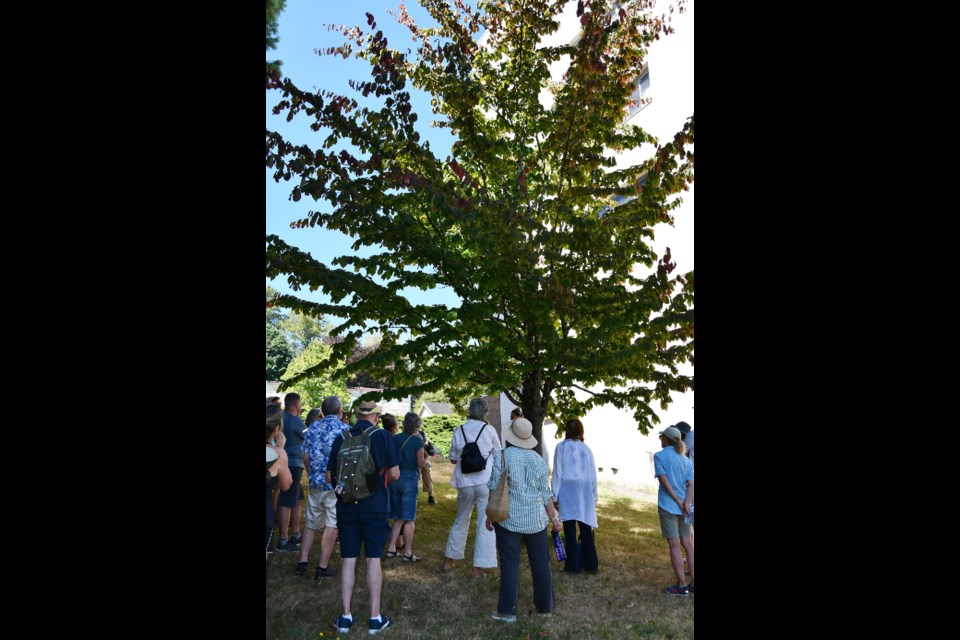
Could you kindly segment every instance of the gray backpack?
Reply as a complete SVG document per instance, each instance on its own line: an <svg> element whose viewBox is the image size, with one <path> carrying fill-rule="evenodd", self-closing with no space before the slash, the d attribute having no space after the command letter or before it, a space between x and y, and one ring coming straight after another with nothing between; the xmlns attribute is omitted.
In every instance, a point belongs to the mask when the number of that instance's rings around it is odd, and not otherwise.
<svg viewBox="0 0 960 640"><path fill-rule="evenodd" d="M352 504L371 497L376 491L378 474L370 450L370 434L378 427L372 426L356 437L348 432L344 432L344 439L338 454L337 463L337 477L338 483L335 490L338 499L345 503Z"/></svg>

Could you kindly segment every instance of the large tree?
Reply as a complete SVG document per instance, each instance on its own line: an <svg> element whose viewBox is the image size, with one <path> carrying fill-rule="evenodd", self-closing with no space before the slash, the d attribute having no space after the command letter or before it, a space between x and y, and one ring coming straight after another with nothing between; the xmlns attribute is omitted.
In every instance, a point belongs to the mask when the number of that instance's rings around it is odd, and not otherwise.
<svg viewBox="0 0 960 640"><path fill-rule="evenodd" d="M292 289L323 290L333 304L311 302L292 295L279 296L279 304L304 313L339 318L332 334L344 337L317 372L344 361L365 332L379 331L381 347L340 370L363 370L390 380L389 398L437 390L454 381L492 394L503 391L526 411L541 442L543 418L579 415L604 402L630 409L643 434L659 421L652 405L668 406L671 392L693 389L693 377L680 372L681 363L693 363L693 272L675 275L669 252L659 257L649 243L656 223L670 223L680 194L692 180L693 116L672 140L660 141L636 127L621 124L650 42L670 32L666 17L653 14L649 1L626 3L610 13L606 2L580 2L577 10L583 33L577 45L543 46L543 38L556 30L563 0L486 1L481 14L459 0L420 0L438 26L420 29L401 6L396 18L408 27L418 49L411 55L390 47L370 13L365 27L342 28L345 45L321 53L356 56L370 64L371 78L350 83L365 103L326 91L301 91L291 79L268 74L267 88L282 94L274 113L308 117L319 136L316 145L294 145L272 130L266 133L266 161L278 181L294 178L291 199L311 198L320 204L294 226L334 228L354 238L353 251L372 246L373 256L344 255L325 265L274 235L267 235L266 277L286 275ZM416 130L409 85L430 94L440 127L449 127L456 138L450 157L437 157ZM432 288L450 286L461 300L460 307L411 303L400 291L406 287ZM617 167L612 152L644 148L647 160L626 168ZM560 84L551 83L548 65L567 56L571 63ZM489 31L482 46L473 39L481 27ZM553 94L547 106L538 97L545 88ZM576 398L574 389L589 390L585 399ZM345 150L329 150L340 142L351 143ZM307 369L289 382L311 376Z"/></svg>

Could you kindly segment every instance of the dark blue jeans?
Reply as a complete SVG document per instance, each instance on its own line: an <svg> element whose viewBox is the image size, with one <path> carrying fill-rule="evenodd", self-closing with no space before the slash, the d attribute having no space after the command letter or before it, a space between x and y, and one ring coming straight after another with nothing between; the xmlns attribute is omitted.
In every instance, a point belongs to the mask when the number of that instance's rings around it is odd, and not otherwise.
<svg viewBox="0 0 960 640"><path fill-rule="evenodd" d="M598 569L598 559L592 527L576 520L568 520L563 522L565 548L567 556L564 568L566 572L580 573L582 569L594 574ZM580 539L577 538L577 524L580 529Z"/></svg>
<svg viewBox="0 0 960 640"><path fill-rule="evenodd" d="M551 613L555 606L550 561L550 544L546 529L532 534L516 533L494 524L500 567L499 597L497 611L503 614L516 614L519 592L520 545L522 540L526 545L532 576L535 607L539 613Z"/></svg>

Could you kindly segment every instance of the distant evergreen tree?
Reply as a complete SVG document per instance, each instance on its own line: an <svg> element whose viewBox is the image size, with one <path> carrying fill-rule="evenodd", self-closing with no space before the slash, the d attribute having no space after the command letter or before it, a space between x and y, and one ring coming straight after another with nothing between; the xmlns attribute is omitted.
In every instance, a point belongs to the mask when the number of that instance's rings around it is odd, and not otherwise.
<svg viewBox="0 0 960 640"><path fill-rule="evenodd" d="M279 380L281 376L286 370L293 357L293 355L290 347L280 330L268 321L266 324L266 380Z"/></svg>
<svg viewBox="0 0 960 640"><path fill-rule="evenodd" d="M279 39L277 35L279 14L285 9L286 0L266 0L266 50L275 49ZM277 60L267 62L268 69L280 74L280 68L283 61Z"/></svg>

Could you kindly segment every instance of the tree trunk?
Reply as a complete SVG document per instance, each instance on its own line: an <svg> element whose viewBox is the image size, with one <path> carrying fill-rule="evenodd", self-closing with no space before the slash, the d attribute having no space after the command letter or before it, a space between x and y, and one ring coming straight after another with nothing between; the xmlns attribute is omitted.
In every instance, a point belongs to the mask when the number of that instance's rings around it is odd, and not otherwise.
<svg viewBox="0 0 960 640"><path fill-rule="evenodd" d="M529 376L524 382L520 399L525 418L531 422L533 429L533 436L537 439L538 443L534 450L543 456L544 447L542 427L548 405L549 398L544 399L539 382L539 372Z"/></svg>

